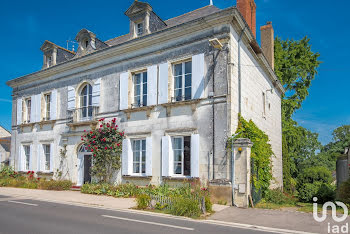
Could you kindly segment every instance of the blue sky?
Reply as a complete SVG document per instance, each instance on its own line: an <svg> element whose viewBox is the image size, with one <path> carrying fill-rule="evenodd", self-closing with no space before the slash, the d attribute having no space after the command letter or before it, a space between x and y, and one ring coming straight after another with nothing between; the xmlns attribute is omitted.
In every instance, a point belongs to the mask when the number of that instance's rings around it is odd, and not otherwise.
<svg viewBox="0 0 350 234"><path fill-rule="evenodd" d="M333 129L343 124L350 124L350 79L347 71L350 51L347 41L350 37L350 31L347 24L350 1L340 0L331 8L329 1L311 0L296 0L292 1L270 0L256 0L257 8L257 28L269 21L273 21L275 34L283 39L291 38L300 39L306 35L311 38L312 50L320 53L322 62L318 75L312 84L309 96L294 117L302 126L319 133L321 142L326 143L331 140L331 133ZM86 28L94 32L100 39L105 40L127 33L129 29L128 18L123 14L134 0L74 1L60 0L62 1L3 1L0 11L1 33L0 42L1 46L0 59L1 80L0 85L0 124L7 129L11 129L11 89L4 84L8 80L40 70L42 65L42 54L39 48L45 40L49 40L66 48L66 41L74 38L80 29ZM163 19L168 19L209 4L210 0L180 0L172 1L148 0L157 14ZM214 0L214 5L220 8L230 7L236 4L236 0ZM258 41L260 36L258 31Z"/></svg>

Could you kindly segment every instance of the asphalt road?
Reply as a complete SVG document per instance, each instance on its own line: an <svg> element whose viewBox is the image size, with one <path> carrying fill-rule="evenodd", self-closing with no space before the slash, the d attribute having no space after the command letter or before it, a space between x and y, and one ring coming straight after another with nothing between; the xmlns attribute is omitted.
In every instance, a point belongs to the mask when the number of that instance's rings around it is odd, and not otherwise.
<svg viewBox="0 0 350 234"><path fill-rule="evenodd" d="M210 234L229 233L246 234L250 233L257 234L268 233L259 231L199 222L195 222L179 219L132 213L128 212L116 211L62 204L34 200L16 199L0 195L0 234L56 234L63 234L67 233L71 234L108 233L118 234L143 233L161 234L165 233L169 234L174 233L193 233Z"/></svg>

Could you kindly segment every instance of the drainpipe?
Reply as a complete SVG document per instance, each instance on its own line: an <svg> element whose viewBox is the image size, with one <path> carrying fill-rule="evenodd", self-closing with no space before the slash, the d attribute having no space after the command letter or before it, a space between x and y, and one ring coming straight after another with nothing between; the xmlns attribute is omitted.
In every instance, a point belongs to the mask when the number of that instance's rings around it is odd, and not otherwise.
<svg viewBox="0 0 350 234"><path fill-rule="evenodd" d="M212 128L213 126L212 133L212 145L213 167L213 180L215 180L215 108L214 104L215 98L214 99L215 95L215 50L213 50L213 60L212 73L213 83L212 87L213 91L212 102Z"/></svg>
<svg viewBox="0 0 350 234"><path fill-rule="evenodd" d="M241 114L242 109L241 90L241 50L240 45L242 38L244 32L247 27L246 25L241 32L238 42L238 88L239 102L239 114Z"/></svg>

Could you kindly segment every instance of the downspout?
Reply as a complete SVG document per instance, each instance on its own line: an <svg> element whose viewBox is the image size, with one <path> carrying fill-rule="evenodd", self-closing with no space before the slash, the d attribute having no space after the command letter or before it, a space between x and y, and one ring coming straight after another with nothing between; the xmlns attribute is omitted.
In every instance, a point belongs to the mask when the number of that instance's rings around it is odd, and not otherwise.
<svg viewBox="0 0 350 234"><path fill-rule="evenodd" d="M239 113L240 115L242 110L241 103L241 60L240 43L242 39L243 33L247 27L245 24L245 26L241 32L240 35L238 42L238 90L239 88L238 92L239 98L238 96L239 109ZM235 157L233 143L232 141L231 146L231 166L232 164L231 174L232 194L232 206L236 205L235 204L234 202L235 200L235 186L236 188L235 181ZM238 133L231 137L234 138Z"/></svg>
<svg viewBox="0 0 350 234"><path fill-rule="evenodd" d="M240 45L242 38L244 32L247 27L246 25L241 32L238 42L238 96L239 114L241 114L242 110L242 102L241 93L242 95L241 88L241 50Z"/></svg>
<svg viewBox="0 0 350 234"><path fill-rule="evenodd" d="M212 128L213 126L212 133L212 148L213 166L213 180L215 180L215 108L214 104L215 98L214 99L215 95L215 49L213 49L213 60L212 73L213 83L212 87L213 91L212 102Z"/></svg>

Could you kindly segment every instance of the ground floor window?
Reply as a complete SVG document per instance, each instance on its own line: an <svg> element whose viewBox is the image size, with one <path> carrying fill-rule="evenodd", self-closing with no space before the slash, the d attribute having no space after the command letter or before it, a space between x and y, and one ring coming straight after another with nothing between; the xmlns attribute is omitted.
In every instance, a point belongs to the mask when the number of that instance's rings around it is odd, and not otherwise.
<svg viewBox="0 0 350 234"><path fill-rule="evenodd" d="M190 176L191 174L191 137L189 136L181 136L177 137L172 138L174 162L174 174L177 175Z"/></svg>
<svg viewBox="0 0 350 234"><path fill-rule="evenodd" d="M45 169L46 171L50 171L50 168L51 164L50 166L51 156L51 145L49 144L45 144L44 146L43 144L44 154L44 161Z"/></svg>
<svg viewBox="0 0 350 234"><path fill-rule="evenodd" d="M25 145L24 148L24 170L28 171L29 169L30 171L30 156L31 158L30 151L30 147L29 145Z"/></svg>
<svg viewBox="0 0 350 234"><path fill-rule="evenodd" d="M145 174L146 172L146 139L138 139L132 141L133 159L133 173L136 174Z"/></svg>

